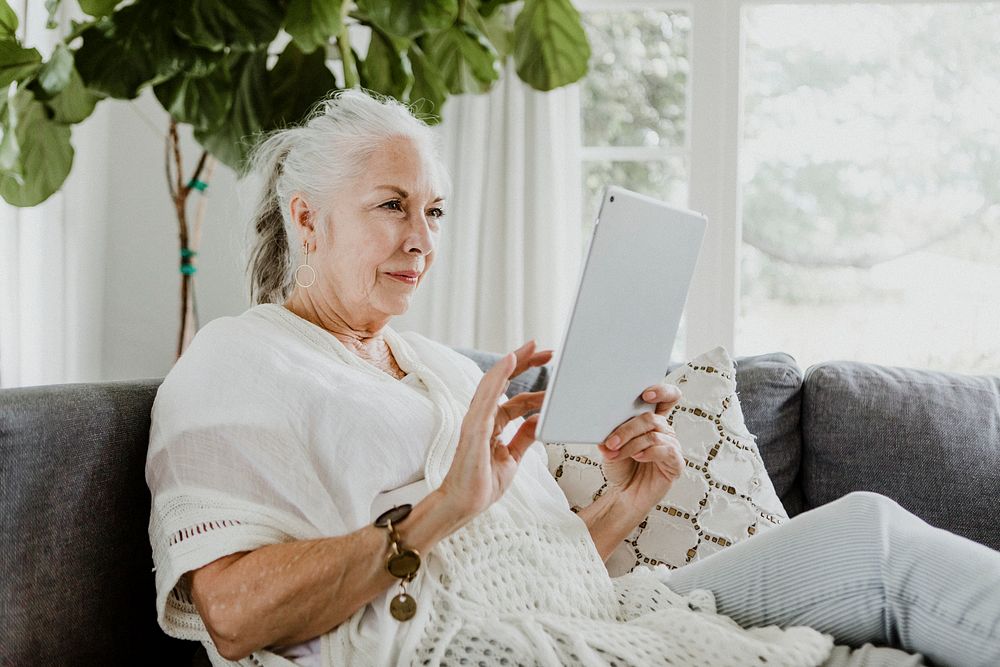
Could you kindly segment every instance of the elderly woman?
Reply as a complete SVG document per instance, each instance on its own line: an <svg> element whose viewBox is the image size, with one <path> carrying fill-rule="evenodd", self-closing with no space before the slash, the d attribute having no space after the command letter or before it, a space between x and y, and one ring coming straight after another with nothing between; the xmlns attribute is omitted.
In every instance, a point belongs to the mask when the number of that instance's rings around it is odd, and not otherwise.
<svg viewBox="0 0 1000 667"><path fill-rule="evenodd" d="M471 359L413 332L396 332L388 322L404 311L432 265L444 229L448 181L427 126L394 101L351 90L326 100L305 125L277 132L260 145L255 161L265 180L250 263L254 306L238 317L221 317L205 326L160 386L153 408L146 478L152 493L150 536L155 561L158 623L172 636L202 641L216 665L574 665L720 665L919 664L920 655L955 665L1000 664L1000 553L925 524L882 496L856 493L679 570L641 568L613 580L602 563L668 489L683 465L680 447L665 417L680 395L674 386L649 386L650 414L624 422L600 448L610 487L596 502L575 514L546 467L544 446L533 438L543 391L504 398L509 379L552 358L529 342L482 373Z"/></svg>

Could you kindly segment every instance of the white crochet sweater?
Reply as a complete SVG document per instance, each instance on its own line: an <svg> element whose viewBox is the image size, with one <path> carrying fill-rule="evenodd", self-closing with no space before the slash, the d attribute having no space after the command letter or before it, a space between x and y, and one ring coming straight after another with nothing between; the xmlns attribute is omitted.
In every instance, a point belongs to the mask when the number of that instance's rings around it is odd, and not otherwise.
<svg viewBox="0 0 1000 667"><path fill-rule="evenodd" d="M222 317L204 326L159 388L153 407L146 476L153 498L149 530L156 573L158 622L170 636L202 641L215 665L293 665L276 651L260 650L236 664L219 656L192 602L185 573L227 554L278 542L341 535L364 527L388 505L415 501L440 484L450 466L464 414L483 372L460 353L416 334L383 330L398 365L424 382L430 393L420 393L353 354L331 334L275 304L256 305L238 317ZM322 665L626 665L819 665L829 656L833 638L805 627L744 629L715 611L712 594L703 590L682 597L670 591L656 569L643 568L611 580L587 530L547 470L543 444L534 443L503 498L434 547L409 588L418 601L417 615L405 624L393 621L386 610L393 588L319 639Z"/></svg>

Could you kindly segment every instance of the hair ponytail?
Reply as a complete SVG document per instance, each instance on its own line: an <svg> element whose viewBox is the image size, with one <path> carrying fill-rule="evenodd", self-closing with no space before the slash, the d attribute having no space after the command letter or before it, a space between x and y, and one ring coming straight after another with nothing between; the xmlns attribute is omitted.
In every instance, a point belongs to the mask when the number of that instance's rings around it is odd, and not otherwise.
<svg viewBox="0 0 1000 667"><path fill-rule="evenodd" d="M278 182L282 174L282 165L289 149L285 146L268 146L264 145L256 156L254 162L257 167L265 167L266 181L253 220L255 236L248 264L248 271L250 278L250 296L252 304L271 303L283 304L290 290L289 280L291 260L289 242L278 192ZM279 135L264 143L276 144Z"/></svg>

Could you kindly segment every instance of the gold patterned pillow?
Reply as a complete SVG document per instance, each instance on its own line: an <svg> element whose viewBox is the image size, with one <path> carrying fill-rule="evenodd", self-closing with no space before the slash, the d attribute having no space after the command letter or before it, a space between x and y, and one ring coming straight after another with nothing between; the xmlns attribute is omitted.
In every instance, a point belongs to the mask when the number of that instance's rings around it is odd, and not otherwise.
<svg viewBox="0 0 1000 667"><path fill-rule="evenodd" d="M736 389L735 364L727 350L720 346L695 358L668 374L665 383L678 385L683 395L668 417L678 437L687 466L658 505L615 550L606 562L612 577L630 572L638 565L681 567L789 519L775 492L757 448L755 437L746 428ZM602 495L607 484L601 468L602 457L595 445L556 443L546 445L549 468L575 511Z"/></svg>

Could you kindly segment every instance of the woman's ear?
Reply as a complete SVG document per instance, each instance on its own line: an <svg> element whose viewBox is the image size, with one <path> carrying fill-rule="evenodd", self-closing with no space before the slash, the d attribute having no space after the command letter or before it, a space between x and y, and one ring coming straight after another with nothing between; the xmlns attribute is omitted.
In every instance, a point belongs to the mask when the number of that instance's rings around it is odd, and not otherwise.
<svg viewBox="0 0 1000 667"><path fill-rule="evenodd" d="M315 233L314 224L316 217L315 212L310 206L306 199L299 193L294 193L289 201L290 213L290 219L294 227L299 229L304 237Z"/></svg>

